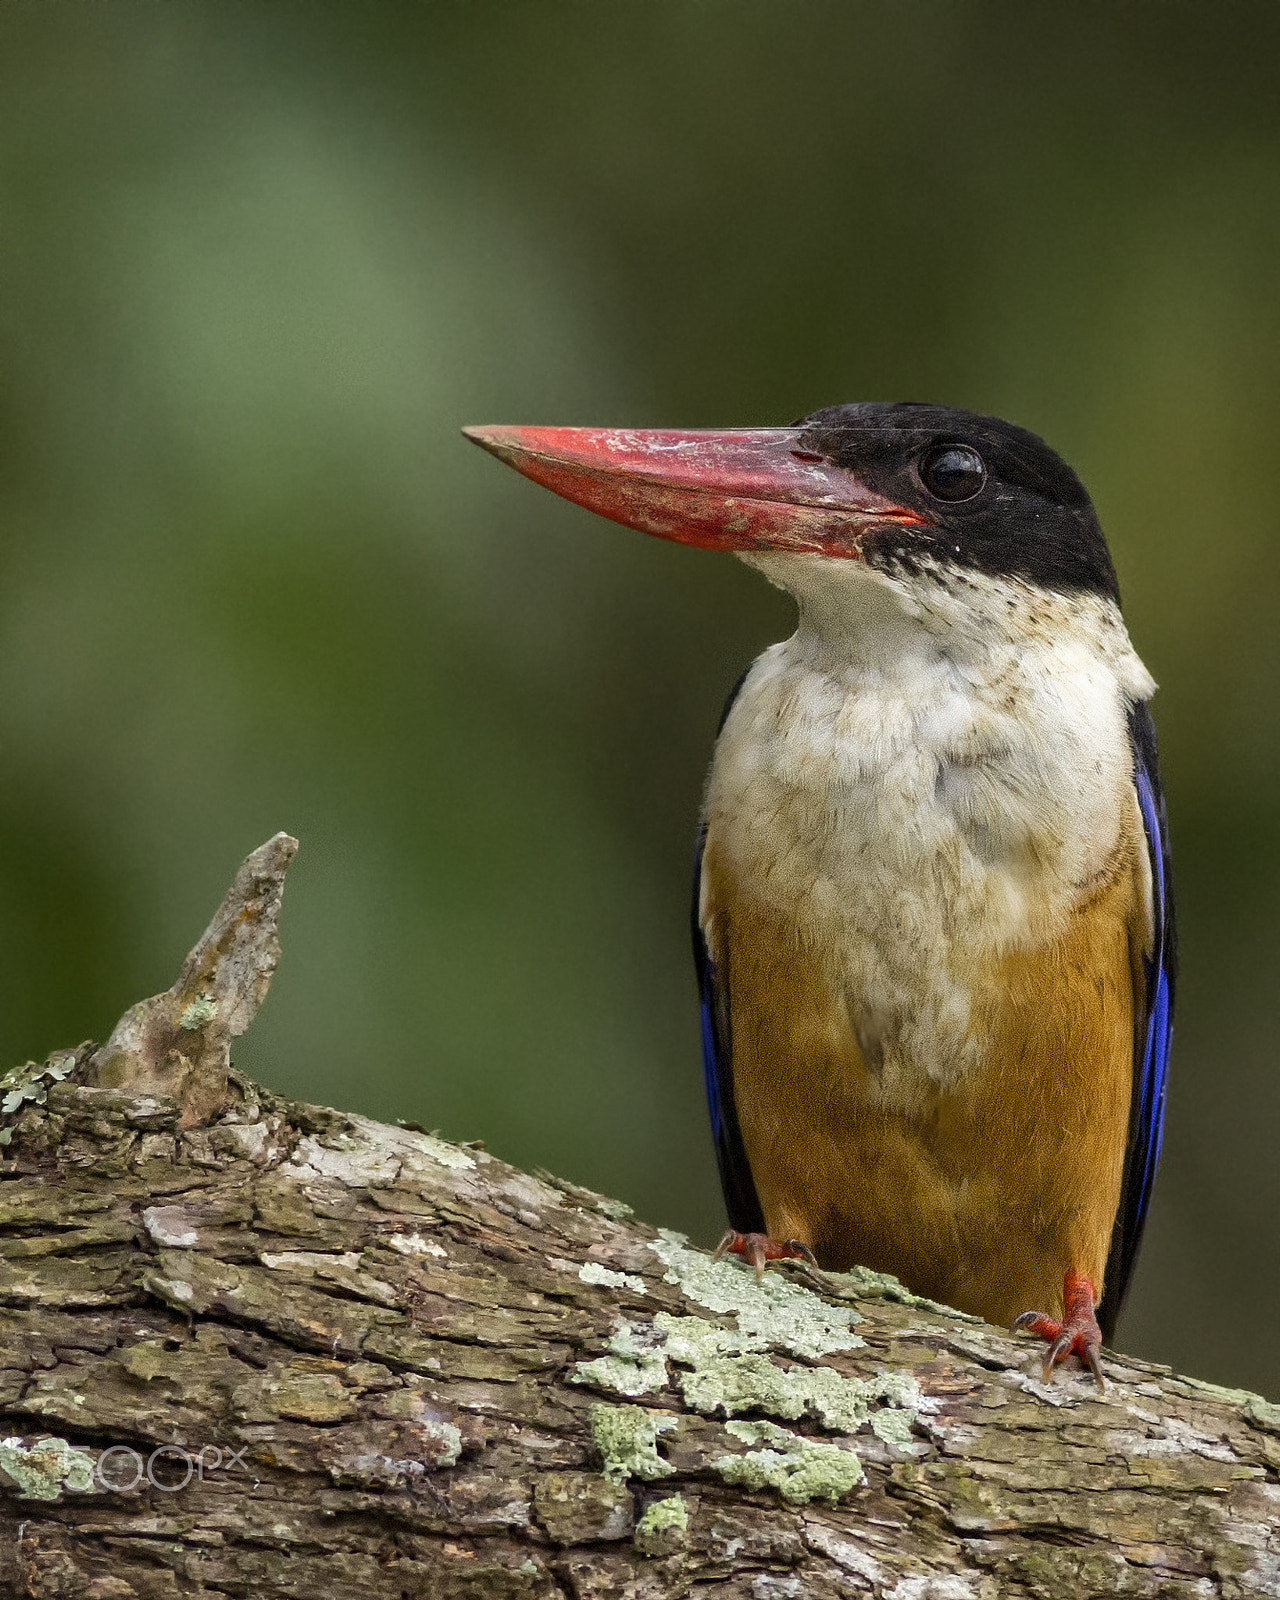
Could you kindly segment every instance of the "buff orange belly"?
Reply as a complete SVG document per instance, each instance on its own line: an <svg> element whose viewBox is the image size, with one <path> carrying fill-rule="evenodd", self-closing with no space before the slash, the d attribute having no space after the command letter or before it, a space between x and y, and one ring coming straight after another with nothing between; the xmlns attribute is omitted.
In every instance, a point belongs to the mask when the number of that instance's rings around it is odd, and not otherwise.
<svg viewBox="0 0 1280 1600"><path fill-rule="evenodd" d="M1136 859L1128 852L1069 918L1061 936L1049 945L972 964L971 1050L966 1067L944 1083L921 1069L908 1096L886 1085L861 1050L851 1015L858 996L831 983L831 965L790 920L754 905L718 867L711 847L705 865L722 961L726 959L732 1033L734 1094L743 1141L770 1236L803 1240L831 1270L860 1264L892 1273L915 1291L1005 1324L1028 1306L1059 1306L1065 1270L1082 1267L1101 1291L1126 1150L1134 1043L1133 942L1139 899Z"/></svg>

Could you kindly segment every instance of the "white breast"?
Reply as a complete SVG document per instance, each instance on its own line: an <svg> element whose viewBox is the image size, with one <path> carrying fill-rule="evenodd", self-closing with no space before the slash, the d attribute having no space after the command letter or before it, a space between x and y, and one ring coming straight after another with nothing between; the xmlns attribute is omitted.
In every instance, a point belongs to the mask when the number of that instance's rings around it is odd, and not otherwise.
<svg viewBox="0 0 1280 1600"><path fill-rule="evenodd" d="M739 892L784 915L801 943L819 955L887 1095L910 1097L924 1075L944 1085L971 1065L982 1047L970 1028L976 984L1001 953L1051 941L1113 857L1125 813L1134 803L1124 705L1155 688L1130 646L1117 607L1094 598L1049 598L1022 585L981 578L902 585L848 562L833 586L830 561L814 569L812 592L796 580L794 556L785 575L802 608L798 632L754 663L718 741L707 797L707 829Z"/></svg>

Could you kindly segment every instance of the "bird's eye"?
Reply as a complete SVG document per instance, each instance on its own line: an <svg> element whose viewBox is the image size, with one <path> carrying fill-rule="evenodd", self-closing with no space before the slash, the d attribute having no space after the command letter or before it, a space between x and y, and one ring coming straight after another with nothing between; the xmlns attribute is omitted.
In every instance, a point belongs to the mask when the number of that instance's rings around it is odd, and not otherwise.
<svg viewBox="0 0 1280 1600"><path fill-rule="evenodd" d="M969 500L980 492L986 481L986 471L983 461L976 451L966 446L945 445L930 449L918 464L920 477L926 489L936 498L951 503Z"/></svg>

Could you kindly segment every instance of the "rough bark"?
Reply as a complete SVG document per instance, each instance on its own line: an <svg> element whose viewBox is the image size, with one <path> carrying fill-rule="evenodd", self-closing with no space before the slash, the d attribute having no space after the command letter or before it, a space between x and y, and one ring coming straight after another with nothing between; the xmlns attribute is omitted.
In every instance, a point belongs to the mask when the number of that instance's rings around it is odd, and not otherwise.
<svg viewBox="0 0 1280 1600"><path fill-rule="evenodd" d="M18 1070L0 1084L0 1488L0 1594L118 1600L133 1596L584 1597L877 1595L889 1600L978 1600L989 1596L1280 1596L1280 1407L1124 1357L1107 1357L1107 1394L1072 1370L1043 1385L1034 1343L913 1297L893 1281L867 1272L818 1280L788 1269L757 1283L738 1262L713 1262L678 1236L633 1222L620 1204L419 1130L279 1100L229 1068L229 1039L246 1027L275 966L275 919L293 842L282 835L251 856L173 990L130 1011L110 1039Z"/></svg>

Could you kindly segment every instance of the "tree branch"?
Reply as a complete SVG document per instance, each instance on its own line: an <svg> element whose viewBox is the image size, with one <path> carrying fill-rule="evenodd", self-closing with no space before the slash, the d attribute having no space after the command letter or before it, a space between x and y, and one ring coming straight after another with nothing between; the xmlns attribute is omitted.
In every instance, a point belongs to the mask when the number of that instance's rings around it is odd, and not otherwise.
<svg viewBox="0 0 1280 1600"><path fill-rule="evenodd" d="M984 1600L997 1596L1280 1596L1280 1407L1124 1357L1106 1358L1107 1395L1076 1371L1042 1385L1039 1346L915 1297L886 1277L771 1271L760 1285L739 1262L715 1262L677 1235L630 1221L626 1207L545 1174L526 1175L475 1147L268 1095L229 1067L229 1040L247 1027L274 970L280 891L295 842L280 834L250 857L173 989L128 1011L109 1039L17 1070L0 1083L0 1433L0 1594L109 1600L210 1595L640 1600L703 1590L728 1597L875 1595L888 1600Z"/></svg>

